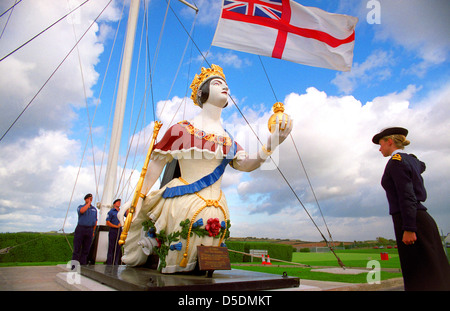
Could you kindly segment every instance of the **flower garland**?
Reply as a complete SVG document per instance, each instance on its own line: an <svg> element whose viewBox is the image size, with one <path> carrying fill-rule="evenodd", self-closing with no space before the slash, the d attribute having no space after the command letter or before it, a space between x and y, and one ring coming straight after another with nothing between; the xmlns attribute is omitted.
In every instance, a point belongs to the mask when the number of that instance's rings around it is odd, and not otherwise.
<svg viewBox="0 0 450 311"><path fill-rule="evenodd" d="M166 257L170 251L181 251L182 247L182 243L179 238L186 240L187 239L191 220L187 219L180 222L181 230L173 232L167 235L164 229L157 233L154 223L150 220L144 221L142 224L144 230L149 238L156 238L158 245L153 248L153 251L157 254L160 259L160 262L158 268L159 271L166 267ZM223 235L225 230L226 231L224 239L227 239L230 235L229 229L231 225L229 220L220 222L219 218L211 218L207 220L207 223L204 227L204 222L202 218L199 218L192 226L191 233L191 237L195 234L199 237L210 236L208 237L218 238ZM220 246L224 247L226 246L223 242Z"/></svg>

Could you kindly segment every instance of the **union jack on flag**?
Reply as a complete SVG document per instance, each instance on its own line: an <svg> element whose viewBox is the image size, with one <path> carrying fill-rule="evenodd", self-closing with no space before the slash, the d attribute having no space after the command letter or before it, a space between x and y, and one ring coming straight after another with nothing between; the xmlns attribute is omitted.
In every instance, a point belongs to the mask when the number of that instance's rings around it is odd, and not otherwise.
<svg viewBox="0 0 450 311"><path fill-rule="evenodd" d="M269 18L277 20L281 20L282 10L282 0L253 0L245 1L225 0L223 8L224 11L232 12L245 15L262 17Z"/></svg>

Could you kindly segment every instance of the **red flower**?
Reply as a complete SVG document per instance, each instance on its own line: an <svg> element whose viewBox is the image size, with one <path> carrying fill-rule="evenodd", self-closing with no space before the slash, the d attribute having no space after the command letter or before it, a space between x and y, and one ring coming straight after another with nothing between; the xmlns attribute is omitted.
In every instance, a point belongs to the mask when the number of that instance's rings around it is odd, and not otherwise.
<svg viewBox="0 0 450 311"><path fill-rule="evenodd" d="M209 220L208 218L207 224L205 227L205 229L209 232L209 236L212 237L214 237L219 234L221 227L220 222L218 218L210 218Z"/></svg>
<svg viewBox="0 0 450 311"><path fill-rule="evenodd" d="M155 238L158 244L158 246L156 247L160 248L162 244L162 241L160 239L156 238Z"/></svg>

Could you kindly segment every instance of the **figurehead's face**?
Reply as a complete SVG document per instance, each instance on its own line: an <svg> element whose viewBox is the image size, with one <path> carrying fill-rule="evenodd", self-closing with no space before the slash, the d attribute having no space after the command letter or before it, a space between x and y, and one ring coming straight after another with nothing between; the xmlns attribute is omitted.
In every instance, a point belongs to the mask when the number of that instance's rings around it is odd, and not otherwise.
<svg viewBox="0 0 450 311"><path fill-rule="evenodd" d="M229 90L228 85L227 85L225 80L218 78L213 78L210 83L208 102L216 106L221 108L225 107L226 104L228 100L228 94Z"/></svg>
<svg viewBox="0 0 450 311"><path fill-rule="evenodd" d="M207 102L217 107L223 108L227 106L228 97L229 89L226 81L220 78L214 78L209 81L200 89L201 95L201 99L202 105Z"/></svg>

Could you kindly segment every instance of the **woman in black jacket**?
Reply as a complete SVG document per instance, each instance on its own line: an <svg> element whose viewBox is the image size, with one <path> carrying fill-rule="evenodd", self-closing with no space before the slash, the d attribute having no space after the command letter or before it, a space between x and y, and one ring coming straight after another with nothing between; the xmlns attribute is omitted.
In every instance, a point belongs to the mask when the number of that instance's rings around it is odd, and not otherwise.
<svg viewBox="0 0 450 311"><path fill-rule="evenodd" d="M405 146L411 144L406 138L408 130L398 127L392 127L384 130L374 136L372 140L374 144L380 144L380 151L384 157L391 157L386 166L381 182L383 188L385 189L389 205L389 212L392 216L404 282L405 290L450 290L450 268L448 260L444 252L440 236L434 219L427 212L427 208L421 203L426 200L427 194L421 174L425 171L425 163L417 159L415 155L402 152Z"/></svg>

